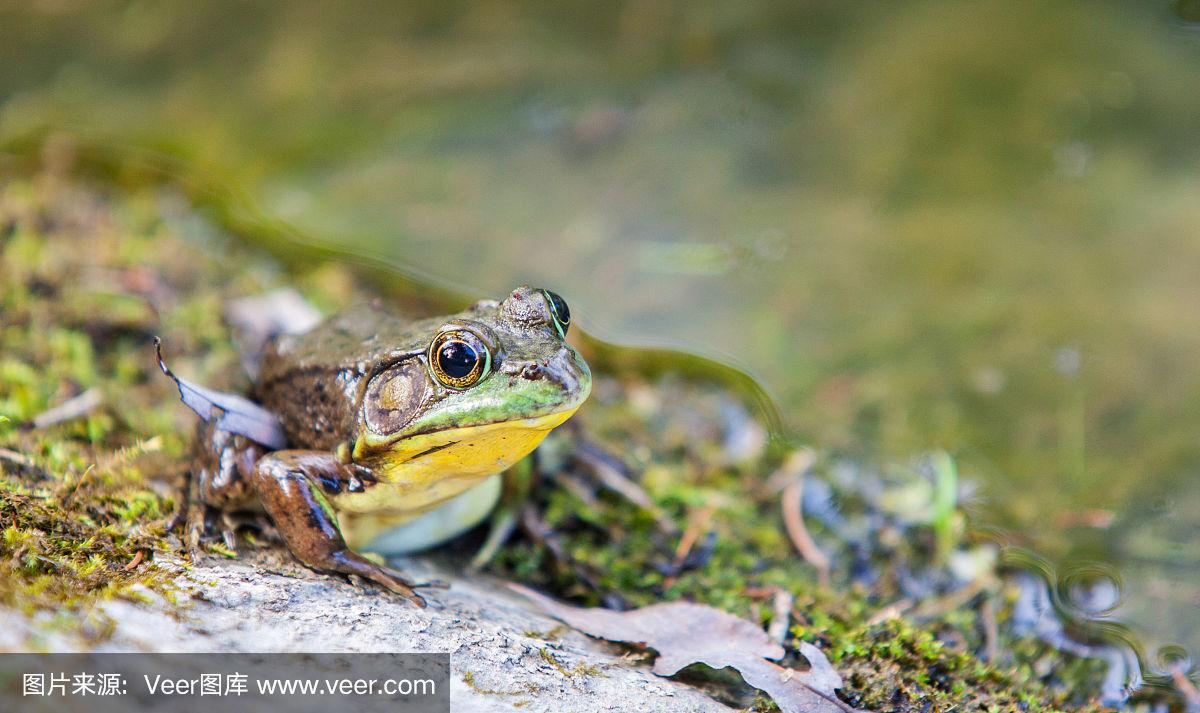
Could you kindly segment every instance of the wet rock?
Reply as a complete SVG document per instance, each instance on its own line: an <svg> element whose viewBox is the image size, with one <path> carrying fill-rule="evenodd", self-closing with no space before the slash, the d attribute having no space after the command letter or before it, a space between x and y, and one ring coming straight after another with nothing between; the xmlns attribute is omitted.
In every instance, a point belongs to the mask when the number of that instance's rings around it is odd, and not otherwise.
<svg viewBox="0 0 1200 713"><path fill-rule="evenodd" d="M689 685L653 675L648 665L623 658L626 648L594 640L566 628L508 591L498 581L485 577L461 578L425 560L405 560L401 567L415 578L448 580L449 590L426 590L431 606L420 610L372 587L356 587L346 581L313 573L270 551L231 561L214 561L194 569L180 581L192 588L192 601L177 618L167 608L116 601L105 605L118 624L112 637L96 649L106 651L207 652L449 652L451 656L451 698L453 711L592 711L596 710L714 712L733 710ZM13 612L0 614L3 620L17 625L0 632L0 650L30 649L34 623ZM40 647L60 651L91 649L83 639L44 634L39 630Z"/></svg>

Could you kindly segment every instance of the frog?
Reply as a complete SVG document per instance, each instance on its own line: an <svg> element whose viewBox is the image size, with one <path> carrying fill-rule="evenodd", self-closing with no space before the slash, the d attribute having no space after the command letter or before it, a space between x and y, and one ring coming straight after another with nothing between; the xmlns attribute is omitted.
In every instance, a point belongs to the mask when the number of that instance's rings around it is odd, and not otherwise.
<svg viewBox="0 0 1200 713"><path fill-rule="evenodd" d="M566 302L556 292L524 285L499 300L482 300L455 315L409 320L376 301L346 308L301 334L280 334L267 341L249 397L226 395L193 386L174 376L159 357L159 367L178 384L182 398L203 419L188 489L193 514L188 516L187 539L195 553L207 518L196 511L221 513L227 547L235 547L236 513L265 513L292 555L308 568L370 581L423 608L427 602L403 574L362 554L406 527L425 547L476 525L497 499L499 476L527 457L551 431L569 419L590 395L592 379L587 362L566 340L572 319ZM436 526L437 513L451 509L462 522L450 527Z"/></svg>

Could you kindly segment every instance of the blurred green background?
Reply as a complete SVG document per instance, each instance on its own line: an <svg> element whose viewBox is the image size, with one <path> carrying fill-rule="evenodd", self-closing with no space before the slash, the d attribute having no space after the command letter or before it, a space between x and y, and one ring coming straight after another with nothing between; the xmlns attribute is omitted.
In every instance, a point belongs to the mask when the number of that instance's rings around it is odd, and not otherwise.
<svg viewBox="0 0 1200 713"><path fill-rule="evenodd" d="M1200 24L1196 2L937 2L852 4L827 2L416 3L40 2L0 4L0 147L15 148L56 133L132 158L165 157L184 178L226 187L268 217L289 222L301 233L400 266L397 274L492 296L527 281L565 294L584 329L618 344L669 346L715 358L753 375L778 402L791 438L872 462L901 462L936 447L954 454L965 477L981 483L982 521L1004 527L1004 539L1046 555L1066 582L1074 571L1100 572L1120 585L1124 597L1112 617L1130 623L1153 651L1172 642L1200 651Z"/></svg>

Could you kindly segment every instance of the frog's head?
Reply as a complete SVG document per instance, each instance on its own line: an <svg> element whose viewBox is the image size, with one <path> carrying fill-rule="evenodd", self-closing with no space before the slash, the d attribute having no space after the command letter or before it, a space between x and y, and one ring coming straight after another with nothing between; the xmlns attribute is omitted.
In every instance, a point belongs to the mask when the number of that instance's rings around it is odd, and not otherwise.
<svg viewBox="0 0 1200 713"><path fill-rule="evenodd" d="M428 323L427 340L420 351L377 371L366 384L360 412L359 437L355 445L354 458L375 458L384 469L403 468L408 478L451 476L476 477L500 472L533 450L548 432L574 413L591 392L591 375L587 364L565 340L571 320L566 303L554 292L522 286L501 302L484 301L461 313Z"/></svg>

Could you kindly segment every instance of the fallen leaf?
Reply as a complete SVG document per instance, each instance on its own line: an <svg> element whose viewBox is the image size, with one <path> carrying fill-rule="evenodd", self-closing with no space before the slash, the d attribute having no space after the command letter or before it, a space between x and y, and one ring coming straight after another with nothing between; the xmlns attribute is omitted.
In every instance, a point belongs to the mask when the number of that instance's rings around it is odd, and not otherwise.
<svg viewBox="0 0 1200 713"><path fill-rule="evenodd" d="M161 350L161 340L155 338L158 365L162 372L176 383L182 402L208 423L215 415L219 429L243 436L268 448L278 450L286 447L287 443L283 428L274 414L261 406L239 395L212 390L192 383L177 376L165 365Z"/></svg>
<svg viewBox="0 0 1200 713"><path fill-rule="evenodd" d="M799 651L810 664L808 672L786 668L766 659L781 659L786 651L760 628L740 618L709 606L684 602L663 603L625 612L596 608L581 608L564 605L523 586L509 583L510 588L533 601L553 617L591 636L653 648L660 654L653 668L655 675L669 676L694 663L703 663L715 669L731 667L739 671L746 683L767 693L784 713L843 713L857 710L836 698L835 690L842 685L841 678L821 651L811 644L802 641Z"/></svg>

